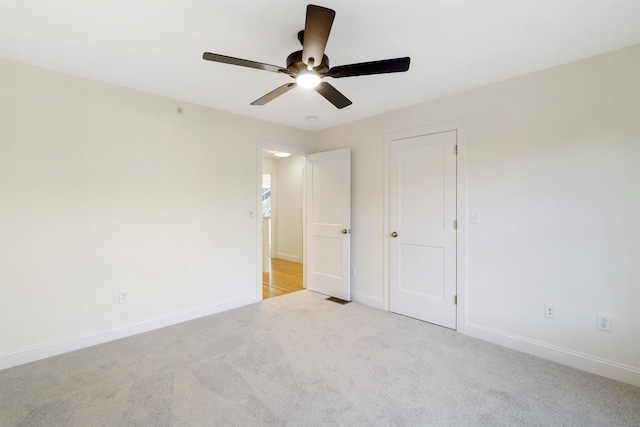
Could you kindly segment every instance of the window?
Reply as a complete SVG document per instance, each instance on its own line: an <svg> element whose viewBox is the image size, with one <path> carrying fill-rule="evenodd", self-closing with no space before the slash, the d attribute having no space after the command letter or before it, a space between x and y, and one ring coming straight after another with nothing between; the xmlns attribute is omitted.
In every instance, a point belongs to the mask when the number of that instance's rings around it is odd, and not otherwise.
<svg viewBox="0 0 640 427"><path fill-rule="evenodd" d="M271 216L271 174L263 174L262 179L262 216Z"/></svg>

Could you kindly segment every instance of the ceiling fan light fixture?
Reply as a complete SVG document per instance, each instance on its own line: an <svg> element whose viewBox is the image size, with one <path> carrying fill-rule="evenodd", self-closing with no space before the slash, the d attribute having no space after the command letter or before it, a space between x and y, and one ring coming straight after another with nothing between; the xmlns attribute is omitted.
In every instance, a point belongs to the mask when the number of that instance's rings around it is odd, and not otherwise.
<svg viewBox="0 0 640 427"><path fill-rule="evenodd" d="M304 88L310 89L316 87L320 83L321 79L317 74L313 73L300 73L296 78L296 83L300 86Z"/></svg>

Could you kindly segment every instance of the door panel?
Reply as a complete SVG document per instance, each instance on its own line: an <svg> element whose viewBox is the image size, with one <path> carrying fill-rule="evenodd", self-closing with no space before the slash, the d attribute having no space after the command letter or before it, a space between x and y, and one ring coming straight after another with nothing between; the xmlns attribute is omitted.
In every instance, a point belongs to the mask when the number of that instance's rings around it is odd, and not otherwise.
<svg viewBox="0 0 640 427"><path fill-rule="evenodd" d="M327 158L312 159L313 165L311 184L311 192L313 195L313 201L311 215L311 221L316 224L331 225L342 225L343 198L341 192L335 190L341 188L344 177L341 172L342 163L340 159L332 158Z"/></svg>
<svg viewBox="0 0 640 427"><path fill-rule="evenodd" d="M342 273L341 269L342 263L342 239L337 237L325 237L316 235L311 237L313 240L311 246L314 247L312 264L314 274L319 274L337 279L342 279ZM331 254L331 256L326 256L326 254Z"/></svg>
<svg viewBox="0 0 640 427"><path fill-rule="evenodd" d="M390 229L398 235L390 238L390 307L391 311L451 328L456 328L456 222L456 130L392 141L390 145Z"/></svg>
<svg viewBox="0 0 640 427"><path fill-rule="evenodd" d="M307 155L307 244L306 281L308 289L344 300L350 301L350 167L350 148Z"/></svg>
<svg viewBox="0 0 640 427"><path fill-rule="evenodd" d="M444 262L444 250L441 248L418 245L405 244L399 246L399 262L400 266L399 270L403 276L399 282L400 291L420 296L444 299L444 294L442 284L444 280L444 274L441 268Z"/></svg>
<svg viewBox="0 0 640 427"><path fill-rule="evenodd" d="M442 166L444 155L444 146L440 144L413 147L409 146L399 151L399 171L401 175L399 181L399 192L406 204L399 204L400 211L399 226L405 228L422 229L442 229L444 225L444 176L442 172Z"/></svg>

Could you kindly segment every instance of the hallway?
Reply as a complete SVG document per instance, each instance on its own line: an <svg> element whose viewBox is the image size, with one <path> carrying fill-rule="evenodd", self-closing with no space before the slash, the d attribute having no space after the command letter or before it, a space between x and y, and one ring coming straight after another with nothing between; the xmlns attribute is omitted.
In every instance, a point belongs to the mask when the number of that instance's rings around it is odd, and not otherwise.
<svg viewBox="0 0 640 427"><path fill-rule="evenodd" d="M269 273L263 272L263 299L279 296L304 289L303 284L303 264L284 260L276 258L270 258L271 266Z"/></svg>

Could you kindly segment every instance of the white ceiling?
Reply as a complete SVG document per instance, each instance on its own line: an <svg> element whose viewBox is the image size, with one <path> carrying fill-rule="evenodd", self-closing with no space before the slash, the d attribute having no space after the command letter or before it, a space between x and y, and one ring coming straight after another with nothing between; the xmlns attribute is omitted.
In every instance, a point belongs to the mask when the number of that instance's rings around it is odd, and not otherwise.
<svg viewBox="0 0 640 427"><path fill-rule="evenodd" d="M285 75L202 60L205 51L283 66L289 53L301 49L295 35L304 27L306 0L272 1L230 1L1 1L1 55L5 58L302 129L319 130L609 51L640 43L640 1L599 0L533 1L349 1L319 0L314 3L334 9L336 16L326 50L332 66L407 56L411 56L411 69L404 73L327 80L352 101L354 105L338 110L316 92L297 88L264 106L249 106L250 102L291 80Z"/></svg>

